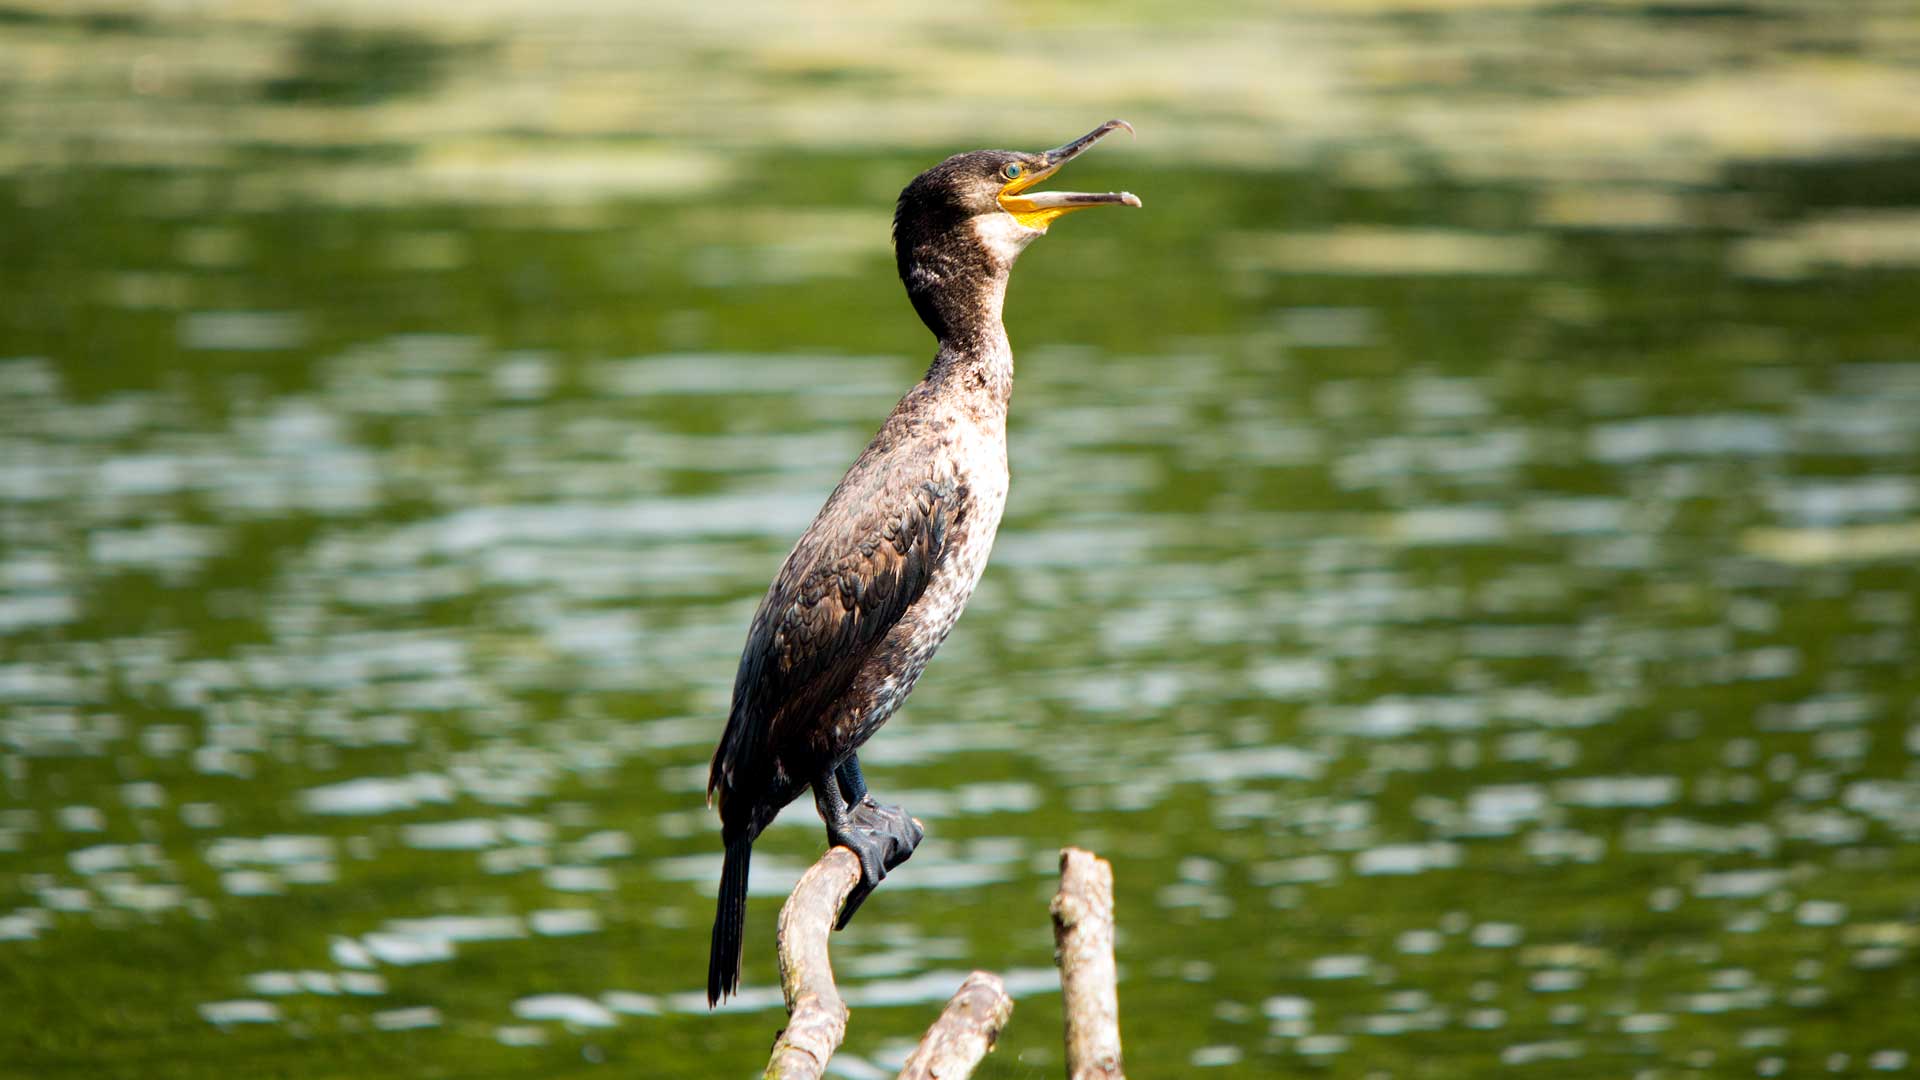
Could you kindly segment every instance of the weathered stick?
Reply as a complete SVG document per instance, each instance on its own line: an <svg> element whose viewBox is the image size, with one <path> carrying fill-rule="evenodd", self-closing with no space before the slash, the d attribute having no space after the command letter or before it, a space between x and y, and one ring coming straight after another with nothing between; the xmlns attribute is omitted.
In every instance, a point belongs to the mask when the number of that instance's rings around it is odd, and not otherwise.
<svg viewBox="0 0 1920 1080"><path fill-rule="evenodd" d="M1055 931L1056 960L1061 971L1065 1017L1065 1045L1069 1080L1124 1080L1118 1023L1117 976L1113 951L1114 918L1112 866L1092 853L1068 847L1061 852L1061 886L1050 907Z"/></svg>
<svg viewBox="0 0 1920 1080"><path fill-rule="evenodd" d="M777 925L777 949L789 1022L776 1041L764 1080L817 1080L844 1039L849 1012L835 985L828 950L828 937L843 904L862 877L858 857L844 846L830 849L802 877L780 912Z"/></svg>
<svg viewBox="0 0 1920 1080"><path fill-rule="evenodd" d="M896 1080L965 1080L995 1044L1015 1005L998 975L976 970L961 985L905 1064Z"/></svg>

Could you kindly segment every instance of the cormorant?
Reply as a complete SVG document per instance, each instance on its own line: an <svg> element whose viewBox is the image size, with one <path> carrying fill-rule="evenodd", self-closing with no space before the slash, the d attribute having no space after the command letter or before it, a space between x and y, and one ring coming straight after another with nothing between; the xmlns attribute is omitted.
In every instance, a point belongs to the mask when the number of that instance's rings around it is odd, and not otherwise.
<svg viewBox="0 0 1920 1080"><path fill-rule="evenodd" d="M1042 153L984 150L955 155L919 175L900 194L892 228L898 271L917 314L939 340L927 375L901 399L790 553L753 617L737 671L729 718L710 767L709 799L717 798L726 853L711 944L708 992L710 1006L738 988L751 845L781 810L810 785L831 846L844 844L858 856L863 877L839 919L842 927L868 893L919 844L922 828L898 807L877 805L865 784L855 752L903 702L962 611L984 568L1008 491L1005 422L1014 369L1001 312L1011 267L1022 249L1065 213L1099 205L1142 205L1131 193L1034 192L1030 189L1112 131L1130 125L1114 119L1062 147Z"/></svg>

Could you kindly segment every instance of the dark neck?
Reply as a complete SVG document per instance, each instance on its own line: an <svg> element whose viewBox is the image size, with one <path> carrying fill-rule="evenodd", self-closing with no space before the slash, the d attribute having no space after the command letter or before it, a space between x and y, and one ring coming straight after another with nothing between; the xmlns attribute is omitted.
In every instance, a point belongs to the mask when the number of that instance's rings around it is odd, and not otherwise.
<svg viewBox="0 0 1920 1080"><path fill-rule="evenodd" d="M914 297L916 309L939 338L939 347L925 380L943 390L973 394L978 392L1004 405L1010 396L1013 372L1011 351L1001 317L1008 275L1004 267L995 273L963 276L951 287L923 292Z"/></svg>
<svg viewBox="0 0 1920 1080"><path fill-rule="evenodd" d="M939 340L939 349L925 379L930 384L960 392L983 393L1003 406L1011 394L1012 355L1001 318L1011 265L977 243L964 243L951 234L941 239L913 245L901 260L901 276L918 315Z"/></svg>
<svg viewBox="0 0 1920 1080"><path fill-rule="evenodd" d="M943 394L956 394L983 400L1003 414L1011 395L1014 370L1010 346L1003 331L991 340L971 339L964 347L944 340L924 378L924 384ZM1000 330L997 321L993 329Z"/></svg>
<svg viewBox="0 0 1920 1080"><path fill-rule="evenodd" d="M984 351L1005 340L1002 312L1011 267L978 246L952 243L917 245L908 258L902 260L901 277L917 313L940 342L943 354L951 349L962 353Z"/></svg>
<svg viewBox="0 0 1920 1080"><path fill-rule="evenodd" d="M983 408L1003 415L1012 390L1013 359L1001 317L1012 264L1037 231L1023 228L1008 214L965 215L946 208L915 210L910 187L896 213L894 234L898 272L917 313L939 341L939 348L924 383L936 393L982 399Z"/></svg>

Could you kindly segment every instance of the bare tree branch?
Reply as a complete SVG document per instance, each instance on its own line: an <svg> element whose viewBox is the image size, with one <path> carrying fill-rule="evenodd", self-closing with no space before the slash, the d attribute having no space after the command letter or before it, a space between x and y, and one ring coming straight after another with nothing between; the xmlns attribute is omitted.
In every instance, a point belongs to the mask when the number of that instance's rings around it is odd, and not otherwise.
<svg viewBox="0 0 1920 1080"><path fill-rule="evenodd" d="M1065 1018L1065 1044L1069 1080L1124 1080L1118 1023L1117 976L1113 951L1114 918L1112 866L1092 853L1068 847L1061 852L1061 886L1051 906L1056 945L1056 959L1061 971Z"/></svg>
<svg viewBox="0 0 1920 1080"><path fill-rule="evenodd" d="M1000 1033L1010 1017L1015 1004L998 975L976 970L966 979L928 1031L896 1080L965 1080L995 1044Z"/></svg>
<svg viewBox="0 0 1920 1080"><path fill-rule="evenodd" d="M849 1011L835 984L828 947L829 934L861 875L858 858L847 848L837 847L826 852L802 877L778 915L777 947L789 1023L777 1038L764 1080L818 1080L845 1037ZM1069 847L1061 852L1061 885L1051 907L1064 998L1067 1065L1070 1080L1123 1080L1114 953L1113 875L1110 864L1087 851ZM1000 977L976 970L965 980L906 1063L899 1080L964 1080L994 1046L1014 1007Z"/></svg>
<svg viewBox="0 0 1920 1080"><path fill-rule="evenodd" d="M822 1075L828 1061L844 1039L849 1012L835 985L828 950L828 937L845 901L862 876L857 856L844 846L830 849L802 877L779 914L777 934L778 955L789 1022L776 1041L764 1080L815 1080Z"/></svg>

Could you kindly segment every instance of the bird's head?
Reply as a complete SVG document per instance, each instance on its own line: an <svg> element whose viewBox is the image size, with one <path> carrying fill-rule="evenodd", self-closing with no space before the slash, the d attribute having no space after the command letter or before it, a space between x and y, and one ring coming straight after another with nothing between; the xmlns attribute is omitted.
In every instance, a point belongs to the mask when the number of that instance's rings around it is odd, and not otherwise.
<svg viewBox="0 0 1920 1080"><path fill-rule="evenodd" d="M894 220L894 239L899 272L913 302L936 335L945 336L938 295L1003 279L1007 270L1022 249L1062 215L1102 205L1142 206L1139 198L1128 192L1091 193L1032 190L1098 141L1117 129L1133 130L1124 120L1110 120L1083 136L1055 149L1036 153L1000 150L981 150L955 155L919 175L901 192Z"/></svg>

